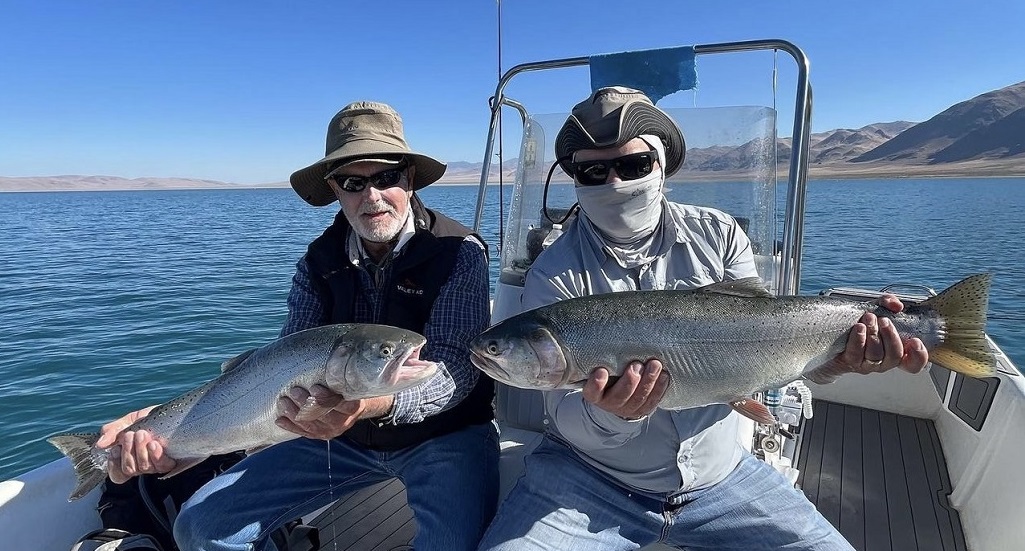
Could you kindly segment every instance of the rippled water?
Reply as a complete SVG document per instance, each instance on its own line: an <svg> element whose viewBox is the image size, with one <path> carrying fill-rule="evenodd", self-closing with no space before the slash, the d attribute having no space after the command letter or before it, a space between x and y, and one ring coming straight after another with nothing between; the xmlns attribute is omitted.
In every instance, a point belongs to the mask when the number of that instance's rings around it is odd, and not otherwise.
<svg viewBox="0 0 1025 551"><path fill-rule="evenodd" d="M43 438L59 431L93 429L126 411L168 399L217 374L221 361L275 338L285 315L285 300L295 262L333 216L330 208L310 209L288 189L262 190L102 192L0 194L0 415L0 479L7 479L60 456ZM941 289L972 272L994 272L989 331L1019 365L1025 362L1025 296L1018 285L1025 280L1025 251L1020 228L1025 212L1025 180L915 180L812 182L809 187L803 289L807 293L837 284L877 287L896 281L914 281ZM421 192L426 203L471 225L477 193L476 187L430 187ZM484 238L497 245L497 225L483 227ZM698 188L686 188L676 197L686 201ZM491 209L497 208L497 194L490 194Z"/></svg>

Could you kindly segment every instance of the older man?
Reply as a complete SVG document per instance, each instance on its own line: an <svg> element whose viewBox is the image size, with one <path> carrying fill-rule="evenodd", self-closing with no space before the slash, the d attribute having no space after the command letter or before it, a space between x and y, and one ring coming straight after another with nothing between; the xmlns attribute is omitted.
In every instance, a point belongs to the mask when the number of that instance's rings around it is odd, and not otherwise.
<svg viewBox="0 0 1025 551"><path fill-rule="evenodd" d="M493 383L471 366L466 344L490 322L487 252L481 240L460 224L423 206L415 192L442 177L446 165L407 147L399 114L386 104L356 101L340 111L328 126L326 156L291 175L292 188L309 204L320 207L338 201L342 209L323 234L312 242L298 263L288 300L289 312L282 335L325 324L350 322L383 323L424 333L428 340L419 357L444 364L436 376L421 385L393 395L350 401L323 388L294 388L281 399L279 425L303 436L252 455L203 487L186 503L175 524L174 535L181 550L265 549L269 533L285 522L310 513L346 493L395 476L405 483L408 499L419 526L413 543L418 550L474 549L496 508L498 439L492 411ZM110 475L119 479L142 472L165 472L175 465L146 434L121 433L123 459ZM298 422L296 412L311 395L326 411L320 418ZM115 433L123 427L119 422L104 433Z"/></svg>

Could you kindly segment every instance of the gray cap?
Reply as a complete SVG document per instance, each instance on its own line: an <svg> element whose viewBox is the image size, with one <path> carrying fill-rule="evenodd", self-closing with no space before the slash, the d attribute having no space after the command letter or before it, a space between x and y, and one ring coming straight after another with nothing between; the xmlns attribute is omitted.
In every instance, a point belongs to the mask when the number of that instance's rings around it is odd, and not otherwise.
<svg viewBox="0 0 1025 551"><path fill-rule="evenodd" d="M556 137L555 144L556 158L561 160L560 165L568 175L573 152L584 149L597 149L619 146L643 134L657 135L664 142L666 153L666 164L664 170L667 177L677 172L683 163L685 155L685 140L679 127L669 115L654 105L644 93L634 89L618 86L600 88L593 92L589 98L576 105Z"/></svg>

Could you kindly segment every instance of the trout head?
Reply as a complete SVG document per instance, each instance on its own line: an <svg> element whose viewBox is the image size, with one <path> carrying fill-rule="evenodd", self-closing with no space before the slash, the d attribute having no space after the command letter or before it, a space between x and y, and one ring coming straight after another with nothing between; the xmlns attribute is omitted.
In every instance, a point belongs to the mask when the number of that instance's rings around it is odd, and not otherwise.
<svg viewBox="0 0 1025 551"><path fill-rule="evenodd" d="M571 370L567 362L567 357L559 340L545 324L529 316L520 315L503 321L490 328L472 340L470 344L471 362L477 367L496 380L515 387L531 389L546 389L565 388Z"/></svg>
<svg viewBox="0 0 1025 551"><path fill-rule="evenodd" d="M395 327L370 324L357 324L334 342L326 367L326 383L328 387L348 400L360 399L393 394L417 385L437 372L438 366L436 362L419 359L419 353L426 340L423 336L411 331Z"/></svg>

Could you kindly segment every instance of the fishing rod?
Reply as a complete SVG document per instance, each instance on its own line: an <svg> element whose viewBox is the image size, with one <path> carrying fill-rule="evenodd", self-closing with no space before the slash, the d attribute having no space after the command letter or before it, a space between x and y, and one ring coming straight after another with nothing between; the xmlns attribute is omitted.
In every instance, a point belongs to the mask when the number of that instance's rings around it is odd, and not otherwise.
<svg viewBox="0 0 1025 551"><path fill-rule="evenodd" d="M504 158L503 139L502 110L500 100L497 96L493 99L497 104L498 153L499 211L498 246L499 257L500 259L504 243ZM502 58L502 4L501 0L497 0L497 66L498 70L497 75L498 81L501 81L503 75Z"/></svg>

